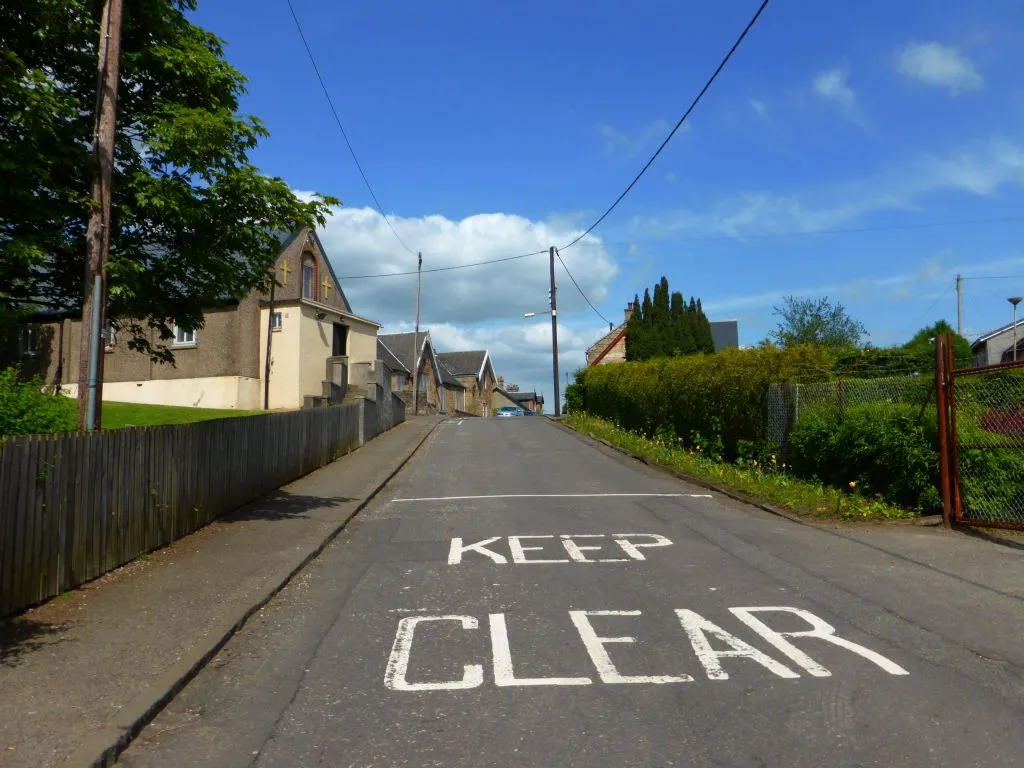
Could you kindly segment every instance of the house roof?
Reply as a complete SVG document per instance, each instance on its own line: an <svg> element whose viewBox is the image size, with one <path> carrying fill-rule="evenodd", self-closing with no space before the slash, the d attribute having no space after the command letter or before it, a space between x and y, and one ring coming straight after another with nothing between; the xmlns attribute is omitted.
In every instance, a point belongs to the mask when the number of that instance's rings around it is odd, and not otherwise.
<svg viewBox="0 0 1024 768"><path fill-rule="evenodd" d="M479 376L486 360L487 353L484 349L479 351L447 352L438 354L438 358L454 375L470 375Z"/></svg>
<svg viewBox="0 0 1024 768"><path fill-rule="evenodd" d="M383 342L391 353L400 361L407 371L412 372L418 370L418 360L425 350L430 357L435 378L440 384L443 374L430 338L429 330L420 331L420 349L417 355L415 333L384 334L378 336L378 341Z"/></svg>
<svg viewBox="0 0 1024 768"><path fill-rule="evenodd" d="M442 383L452 387L463 389L467 388L462 384L451 370L447 367L439 354L437 357L439 362L439 371L440 369Z"/></svg>
<svg viewBox="0 0 1024 768"><path fill-rule="evenodd" d="M409 369L394 355L381 338L377 338L377 355L389 369L395 372L400 372L411 373Z"/></svg>
<svg viewBox="0 0 1024 768"><path fill-rule="evenodd" d="M999 328L989 331L978 338L971 344L971 348L974 349L979 345L984 343L1002 334L1012 330L1015 324L1011 322ZM1024 325L1024 319L1019 319L1016 324L1018 328L1022 325Z"/></svg>
<svg viewBox="0 0 1024 768"><path fill-rule="evenodd" d="M710 321L709 323L715 352L731 347L739 348L738 333L738 320L732 320Z"/></svg>
<svg viewBox="0 0 1024 768"><path fill-rule="evenodd" d="M610 331L589 347L586 351L588 358L592 352L604 352L609 347L613 346L619 339L621 335L626 330L626 324L624 323Z"/></svg>
<svg viewBox="0 0 1024 768"><path fill-rule="evenodd" d="M521 403L525 403L530 401L534 401L539 404L543 404L544 400L542 395L540 395L535 392L511 392L503 391L503 394L509 399L515 402Z"/></svg>

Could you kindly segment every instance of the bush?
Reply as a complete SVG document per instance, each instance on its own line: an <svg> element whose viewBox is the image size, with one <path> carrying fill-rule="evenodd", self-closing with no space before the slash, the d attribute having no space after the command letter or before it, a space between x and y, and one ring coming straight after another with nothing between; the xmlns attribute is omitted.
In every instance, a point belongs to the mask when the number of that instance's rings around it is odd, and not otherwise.
<svg viewBox="0 0 1024 768"><path fill-rule="evenodd" d="M19 380L19 372L16 366L0 371L0 439L12 436L71 431L75 430L75 402L61 395L53 395L43 392L43 380L39 376L26 381Z"/></svg>
<svg viewBox="0 0 1024 768"><path fill-rule="evenodd" d="M644 362L597 366L587 370L578 383L582 390L583 410L649 437L662 430L680 436L691 448L698 439L714 446L721 440L721 449L727 459L738 457L739 440L759 441L764 433L764 399L770 385L798 374L806 378L809 372L830 368L832 361L830 353L814 347L794 347L784 351L771 347L749 350L728 349L715 354L650 360Z"/></svg>
<svg viewBox="0 0 1024 768"><path fill-rule="evenodd" d="M893 503L923 512L934 512L942 506L938 489L939 467L934 409L927 409L919 421L920 407L906 404L871 404L851 407L841 414L830 408L814 409L803 415L791 434L791 453L794 472L804 478L815 478L839 488L855 488L865 495L878 496Z"/></svg>

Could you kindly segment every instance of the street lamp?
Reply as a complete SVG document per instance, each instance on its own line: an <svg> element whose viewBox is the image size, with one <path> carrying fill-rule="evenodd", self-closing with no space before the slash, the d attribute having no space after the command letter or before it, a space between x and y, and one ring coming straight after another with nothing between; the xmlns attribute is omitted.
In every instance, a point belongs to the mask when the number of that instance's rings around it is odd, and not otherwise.
<svg viewBox="0 0 1024 768"><path fill-rule="evenodd" d="M1024 297L1015 296L1007 299L1013 306L1013 357L1012 355L1013 362L1017 362L1017 307L1020 302L1024 301Z"/></svg>
<svg viewBox="0 0 1024 768"><path fill-rule="evenodd" d="M541 312L528 312L523 315L524 318L532 318L538 315L545 315L550 314L550 311L543 311Z"/></svg>

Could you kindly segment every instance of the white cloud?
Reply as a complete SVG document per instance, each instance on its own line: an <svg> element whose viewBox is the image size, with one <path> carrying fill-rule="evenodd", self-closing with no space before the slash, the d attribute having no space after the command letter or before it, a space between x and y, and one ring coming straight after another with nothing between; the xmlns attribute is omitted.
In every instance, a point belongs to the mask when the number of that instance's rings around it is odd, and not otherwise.
<svg viewBox="0 0 1024 768"><path fill-rule="evenodd" d="M416 249L422 249L424 270L451 267L534 252L538 255L494 264L423 274L421 327L430 328L441 351L483 347L490 348L497 372L509 379L538 377L550 367L550 320L545 315L526 322L522 314L548 308L549 270L548 247L567 243L583 230L561 219L541 222L510 214L492 213L453 220L437 215L418 217L389 217L404 241ZM416 275L367 279L351 279L359 275L416 271L416 255L405 253L378 212L367 208L334 209L326 225L319 233L343 289L355 312L385 325L385 332L411 331L415 314ZM602 334L588 329L601 325L558 264L557 269L561 348L571 371L583 364L582 351ZM598 238L589 236L574 247L562 252L562 258L590 299L600 308L619 269Z"/></svg>
<svg viewBox="0 0 1024 768"><path fill-rule="evenodd" d="M675 183L678 178L676 173L672 171L666 172L665 179L670 183Z"/></svg>
<svg viewBox="0 0 1024 768"><path fill-rule="evenodd" d="M970 60L954 48L936 43L920 43L912 42L907 45L899 55L897 63L897 71L905 76L922 81L926 84L948 88L954 94L961 90L977 90L984 87L984 81Z"/></svg>
<svg viewBox="0 0 1024 768"><path fill-rule="evenodd" d="M682 209L667 215L634 218L632 226L647 235L664 236L682 233L697 237L726 236L741 239L748 236L811 232L847 227L866 215L880 211L915 210L928 195L941 192L990 196L1006 185L1024 185L1024 147L999 137L944 155L925 155L908 165L882 174L800 194L782 194L761 191L744 193L721 200L704 210Z"/></svg>
<svg viewBox="0 0 1024 768"><path fill-rule="evenodd" d="M597 123L596 129L603 140L605 151L609 153L619 153L628 158L647 152L660 144L671 129L671 125L663 118L657 118L646 125L629 131L620 129L606 123ZM688 123L681 127L676 136L690 131L692 126Z"/></svg>
<svg viewBox="0 0 1024 768"><path fill-rule="evenodd" d="M814 89L820 98L837 103L850 118L858 118L858 108L856 95L852 88L847 84L848 74L844 69L837 68L823 72L816 76L813 82Z"/></svg>
<svg viewBox="0 0 1024 768"><path fill-rule="evenodd" d="M761 99L752 98L748 100L751 107L760 119L767 120L768 118L768 112L766 104Z"/></svg>

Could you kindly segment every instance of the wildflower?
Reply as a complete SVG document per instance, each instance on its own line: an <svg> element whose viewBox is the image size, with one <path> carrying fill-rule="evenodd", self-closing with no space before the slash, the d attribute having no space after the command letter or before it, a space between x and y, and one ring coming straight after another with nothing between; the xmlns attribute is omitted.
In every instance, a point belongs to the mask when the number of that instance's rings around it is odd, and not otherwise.
<svg viewBox="0 0 1024 768"><path fill-rule="evenodd" d="M855 480L853 480L849 482L849 487L852 489L856 487L857 481Z"/></svg>

